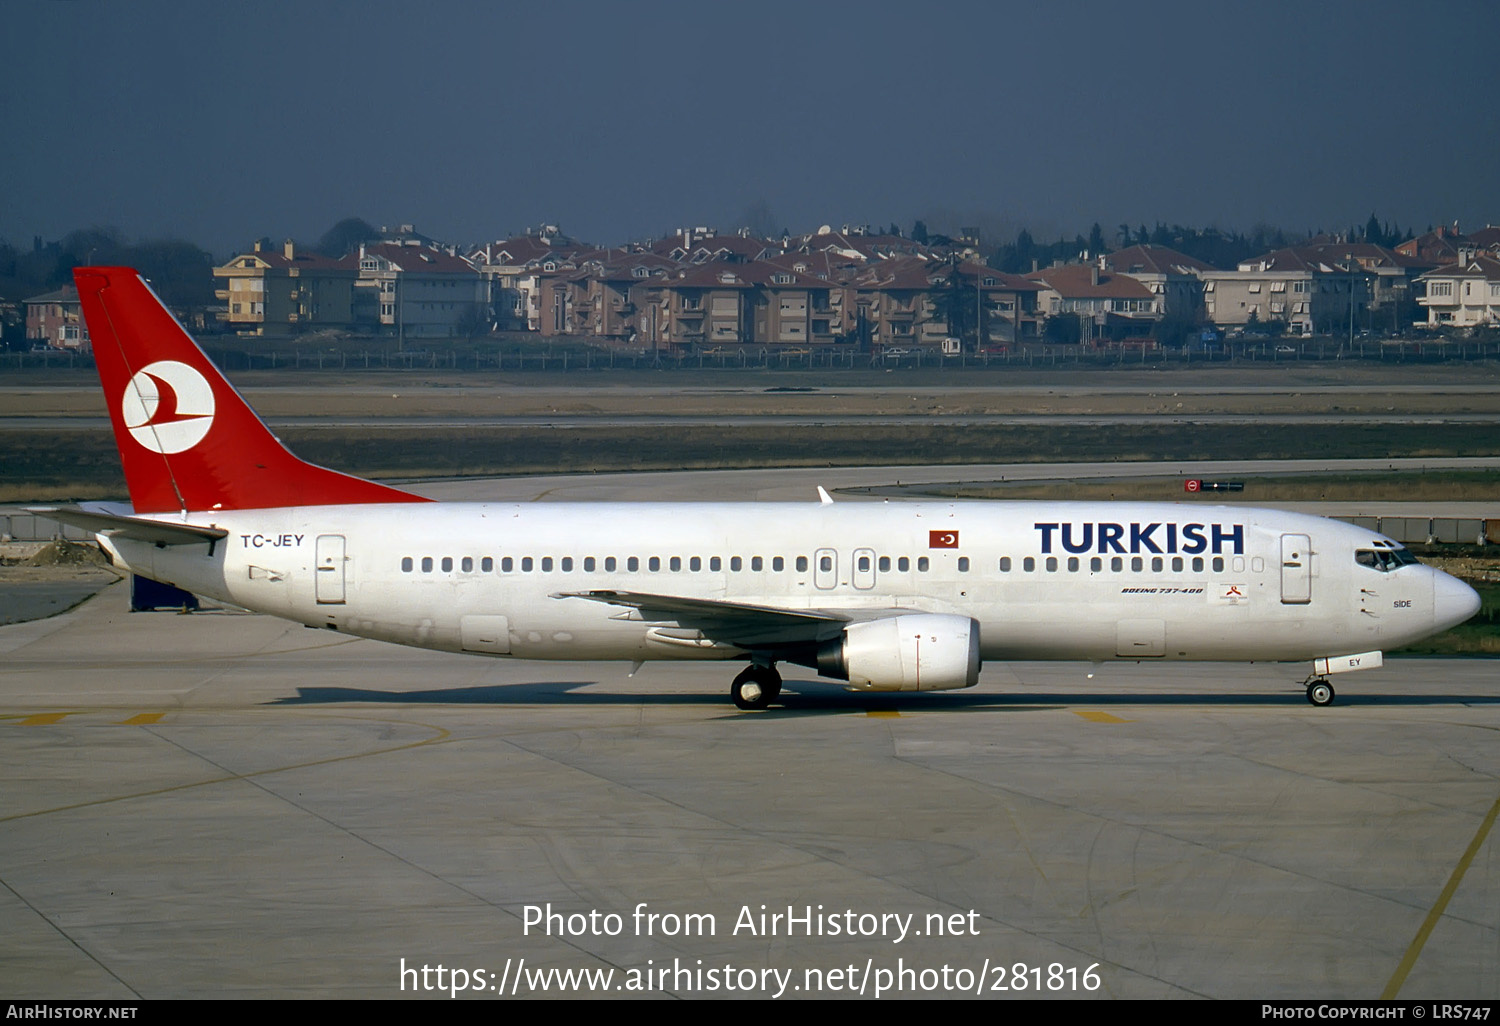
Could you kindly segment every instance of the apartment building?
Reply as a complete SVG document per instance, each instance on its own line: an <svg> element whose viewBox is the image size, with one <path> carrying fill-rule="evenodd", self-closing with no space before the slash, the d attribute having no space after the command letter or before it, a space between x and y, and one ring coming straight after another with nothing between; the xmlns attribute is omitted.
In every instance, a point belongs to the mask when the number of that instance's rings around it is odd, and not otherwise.
<svg viewBox="0 0 1500 1026"><path fill-rule="evenodd" d="M225 304L218 315L227 327L242 334L290 333L325 328L353 328L356 324L354 288L358 272L353 258L334 259L308 251L299 251L290 239L277 249L264 241L256 242L251 252L239 254L212 271L225 285L214 292L217 299Z"/></svg>
<svg viewBox="0 0 1500 1026"><path fill-rule="evenodd" d="M1349 244L1337 244L1338 258L1315 247L1282 249L1240 263L1235 271L1202 271L1205 317L1219 327L1234 328L1256 323L1278 323L1291 334L1329 333L1348 326L1352 317L1355 324L1362 324L1372 299L1373 276L1348 254Z"/></svg>
<svg viewBox="0 0 1500 1026"><path fill-rule="evenodd" d="M981 347L1006 344L1038 337L1041 318L1037 300L1043 289L1038 283L971 262L954 262L907 255L875 261L850 282L845 333L866 346L897 349L910 345L937 347L952 339L971 345L977 336Z"/></svg>
<svg viewBox="0 0 1500 1026"><path fill-rule="evenodd" d="M577 267L573 258L594 248L565 236L557 225L545 224L519 235L471 249L466 256L471 266L487 280L490 300L498 327L508 330L542 331L540 285L542 276Z"/></svg>
<svg viewBox="0 0 1500 1026"><path fill-rule="evenodd" d="M413 241L404 244L384 243L362 245L354 257L357 273L355 307L362 321L376 324L381 332L403 338L455 337L477 329L488 331L492 321L486 278L461 256L449 249L436 248Z"/></svg>

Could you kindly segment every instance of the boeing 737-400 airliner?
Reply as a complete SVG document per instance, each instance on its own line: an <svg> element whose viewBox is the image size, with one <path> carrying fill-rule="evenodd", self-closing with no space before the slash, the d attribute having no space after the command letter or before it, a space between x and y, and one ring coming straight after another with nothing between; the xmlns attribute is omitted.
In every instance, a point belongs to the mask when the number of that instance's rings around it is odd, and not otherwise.
<svg viewBox="0 0 1500 1026"><path fill-rule="evenodd" d="M47 516L92 530L112 559L134 573L240 607L347 634L458 653L531 659L737 660L746 664L730 690L740 708L764 708L781 691L780 662L796 664L867 691L943 690L973 686L983 660L1092 660L1311 661L1306 696L1317 706L1333 701L1328 674L1380 666L1382 653L1465 621L1480 605L1472 588L1416 560L1402 545L1358 526L1267 509L1168 503L992 502L832 502L825 492L807 503L445 503L308 464L283 448L133 269L77 268L75 276L133 505L46 509Z"/></svg>

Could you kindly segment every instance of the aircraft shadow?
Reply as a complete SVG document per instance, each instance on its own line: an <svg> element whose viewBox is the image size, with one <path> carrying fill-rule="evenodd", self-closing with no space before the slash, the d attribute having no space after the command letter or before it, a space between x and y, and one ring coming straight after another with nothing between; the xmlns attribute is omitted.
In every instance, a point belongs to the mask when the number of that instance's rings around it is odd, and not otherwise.
<svg viewBox="0 0 1500 1026"><path fill-rule="evenodd" d="M1302 707L1308 703L1300 690L1271 693L1194 693L1154 694L1125 691L1031 693L1027 692L859 694L820 682L788 681L780 698L767 712L773 714L967 710L1038 711L1079 706L1102 707ZM277 699L267 705L408 704L670 706L720 706L728 703L728 695L717 690L701 693L581 692L599 681L546 681L440 689L400 691L331 687L298 688L296 696ZM1500 705L1500 695L1394 694L1358 693L1338 696L1331 713L1342 707Z"/></svg>

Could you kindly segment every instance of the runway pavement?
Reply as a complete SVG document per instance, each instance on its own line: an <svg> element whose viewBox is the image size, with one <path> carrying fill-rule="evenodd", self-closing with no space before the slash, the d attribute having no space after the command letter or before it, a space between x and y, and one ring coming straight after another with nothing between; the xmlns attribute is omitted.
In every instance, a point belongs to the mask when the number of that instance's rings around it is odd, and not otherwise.
<svg viewBox="0 0 1500 1026"><path fill-rule="evenodd" d="M1500 689L1492 661L1406 660L1338 679L1339 705L1308 706L1292 666L1018 664L989 666L973 691L893 697L857 696L792 672L782 708L741 714L726 699L732 664L650 664L633 678L621 664L507 662L398 649L236 612L129 614L120 584L61 617L0 627L0 987L9 998L438 997L462 982L469 997L652 993L681 996L974 995L992 997L1483 998L1500 998L1500 856L1492 827L1500 799Z"/></svg>

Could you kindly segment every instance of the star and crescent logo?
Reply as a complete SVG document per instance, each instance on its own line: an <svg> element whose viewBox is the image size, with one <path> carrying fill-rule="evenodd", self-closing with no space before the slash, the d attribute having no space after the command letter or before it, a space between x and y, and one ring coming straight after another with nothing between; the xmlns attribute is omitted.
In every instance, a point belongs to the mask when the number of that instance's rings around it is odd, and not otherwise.
<svg viewBox="0 0 1500 1026"><path fill-rule="evenodd" d="M212 425L215 405L212 387L199 371L181 361L155 361L135 374L125 388L120 402L125 425L136 442L154 452L166 454L179 453L191 448L204 438Z"/></svg>
<svg viewBox="0 0 1500 1026"><path fill-rule="evenodd" d="M929 548L959 548L959 532L955 530L930 530L929 535Z"/></svg>

